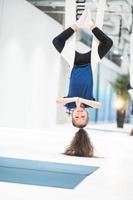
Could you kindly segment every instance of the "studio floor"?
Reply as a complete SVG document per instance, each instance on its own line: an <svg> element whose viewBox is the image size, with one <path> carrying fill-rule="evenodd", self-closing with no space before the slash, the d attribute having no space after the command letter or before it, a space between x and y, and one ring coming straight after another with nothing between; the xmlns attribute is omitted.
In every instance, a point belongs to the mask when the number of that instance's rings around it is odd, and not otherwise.
<svg viewBox="0 0 133 200"><path fill-rule="evenodd" d="M0 128L0 156L5 157L28 159L57 162L62 163L67 163L94 166L99 166L100 168L81 182L75 189L66 189L31 185L0 182L0 195L2 200L25 200L29 199L36 200L81 200L108 200L133 200L133 191L132 187L133 183L133 136L128 135L133 125L127 125L122 129L118 129L115 124L93 124L88 126L87 130L95 149L96 158L86 158L66 156L62 154L64 150L77 130L68 124L60 125L40 130Z"/></svg>

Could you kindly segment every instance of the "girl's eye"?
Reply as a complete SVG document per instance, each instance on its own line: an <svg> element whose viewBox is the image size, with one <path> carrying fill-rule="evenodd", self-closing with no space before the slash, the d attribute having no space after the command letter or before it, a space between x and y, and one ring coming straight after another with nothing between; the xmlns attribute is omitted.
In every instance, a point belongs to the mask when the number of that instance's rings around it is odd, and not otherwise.
<svg viewBox="0 0 133 200"><path fill-rule="evenodd" d="M83 118L85 118L85 116L80 116Z"/></svg>
<svg viewBox="0 0 133 200"><path fill-rule="evenodd" d="M75 116L75 118L80 118L77 116Z"/></svg>

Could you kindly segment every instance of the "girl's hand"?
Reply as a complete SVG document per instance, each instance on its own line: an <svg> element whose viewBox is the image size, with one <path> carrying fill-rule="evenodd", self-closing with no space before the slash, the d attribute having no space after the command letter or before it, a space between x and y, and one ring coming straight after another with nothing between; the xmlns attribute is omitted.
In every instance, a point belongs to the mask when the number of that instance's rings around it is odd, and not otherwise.
<svg viewBox="0 0 133 200"><path fill-rule="evenodd" d="M68 101L64 98L58 98L56 101L57 104L60 104L65 105L67 102Z"/></svg>
<svg viewBox="0 0 133 200"><path fill-rule="evenodd" d="M76 107L80 107L80 106L82 102L81 103L81 98L77 97L76 100Z"/></svg>
<svg viewBox="0 0 133 200"><path fill-rule="evenodd" d="M68 103L75 102L77 107L80 107L81 101L80 103L80 98L78 97L72 97L68 98L58 98L56 101L57 104L61 104L64 105Z"/></svg>
<svg viewBox="0 0 133 200"><path fill-rule="evenodd" d="M102 104L99 102L93 100L83 99L85 98L80 98L80 103L82 103L90 106L96 109L97 109L101 108Z"/></svg>

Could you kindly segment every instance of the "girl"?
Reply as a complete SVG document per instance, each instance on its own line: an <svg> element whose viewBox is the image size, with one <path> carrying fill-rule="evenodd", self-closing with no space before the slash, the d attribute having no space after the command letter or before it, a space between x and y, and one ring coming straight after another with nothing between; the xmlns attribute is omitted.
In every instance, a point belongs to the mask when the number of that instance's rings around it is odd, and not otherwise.
<svg viewBox="0 0 133 200"><path fill-rule="evenodd" d="M56 103L66 106L69 110L71 114L72 120L72 124L78 128L80 128L76 134L69 147L66 149L65 154L69 155L84 156L89 156L89 157L93 156L93 147L87 134L83 129L88 123L89 115L85 108L90 107L97 109L101 107L101 103L96 101L93 96L93 80L91 64L91 50L86 53L81 53L75 50L75 55L74 64L73 68L71 72L70 79L69 89L67 97L57 99ZM101 60L111 48L113 43L111 39L97 27L92 23L89 10L85 10L80 18L77 22L53 39L53 44L59 53L61 53L65 45L65 42L72 36L74 32L76 32L78 28L89 28L95 36L99 41L98 50L98 54Z"/></svg>
<svg viewBox="0 0 133 200"><path fill-rule="evenodd" d="M57 103L65 105L68 109L72 111L72 119L74 123L75 126L80 127L80 125L85 126L87 122L88 118L88 114L84 113L87 112L84 108L91 107L95 108L99 108L101 107L101 103L94 101L95 100L93 96L93 79L91 65L91 51L88 52L83 54L78 52L79 51L75 51L75 57L73 69L72 68L70 79L69 89L67 97L57 99ZM99 41L98 52L100 59L102 59L110 49L111 48L113 43L111 39L106 35L97 27L95 26L91 20L91 18L89 10L85 10L79 20L69 28L64 31L56 37L53 40L53 44L59 53L61 53L63 49L68 38L70 38L77 29L82 27L87 28L89 28ZM80 113L79 117L78 113ZM84 120L82 119L80 118L84 118ZM81 107L79 106L82 105Z"/></svg>

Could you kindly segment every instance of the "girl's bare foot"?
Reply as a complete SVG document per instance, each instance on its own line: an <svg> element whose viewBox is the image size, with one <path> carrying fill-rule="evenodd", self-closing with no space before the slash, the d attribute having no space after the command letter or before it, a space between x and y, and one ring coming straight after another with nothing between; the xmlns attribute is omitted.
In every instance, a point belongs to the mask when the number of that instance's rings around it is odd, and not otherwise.
<svg viewBox="0 0 133 200"><path fill-rule="evenodd" d="M74 24L70 27L75 31L77 31L78 27L76 24Z"/></svg>

